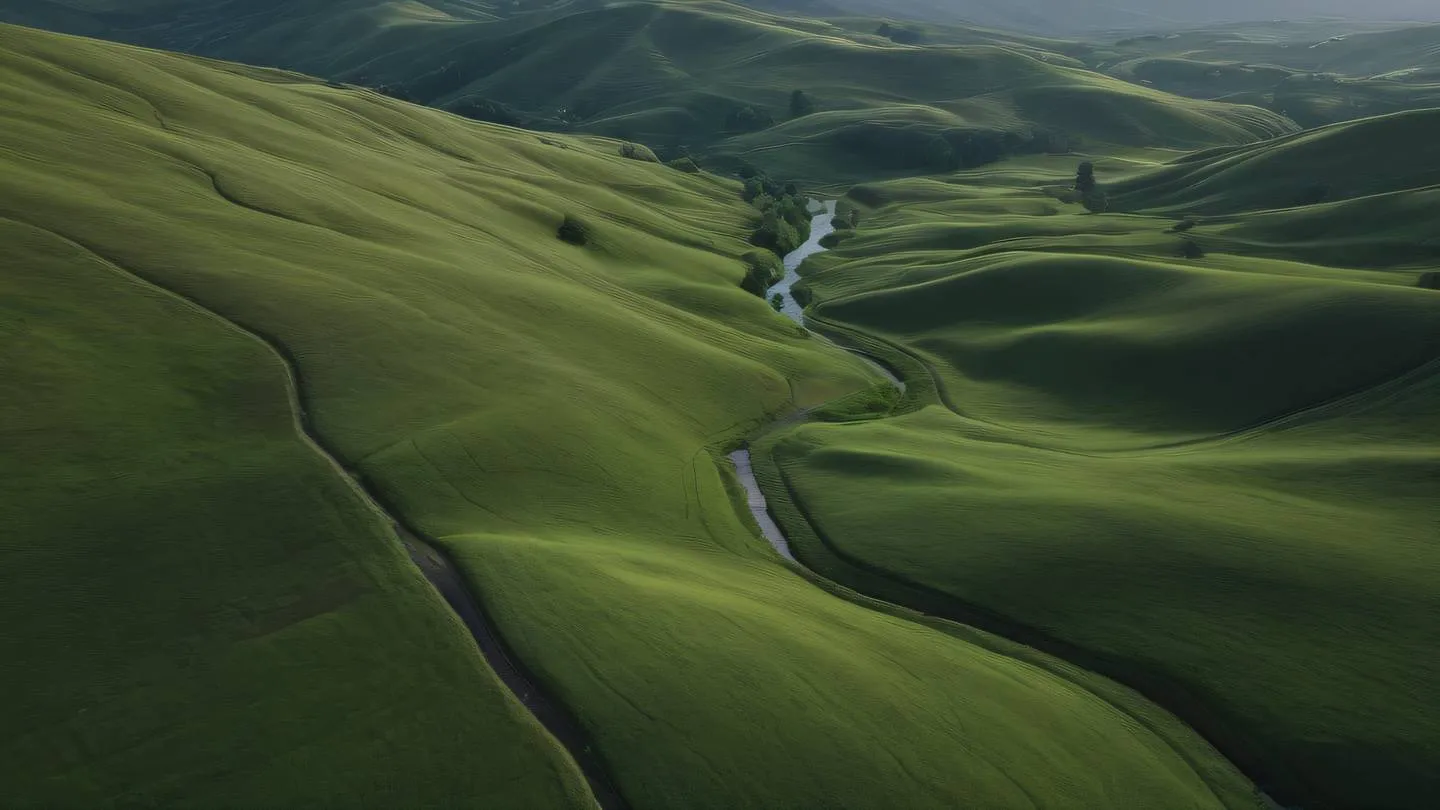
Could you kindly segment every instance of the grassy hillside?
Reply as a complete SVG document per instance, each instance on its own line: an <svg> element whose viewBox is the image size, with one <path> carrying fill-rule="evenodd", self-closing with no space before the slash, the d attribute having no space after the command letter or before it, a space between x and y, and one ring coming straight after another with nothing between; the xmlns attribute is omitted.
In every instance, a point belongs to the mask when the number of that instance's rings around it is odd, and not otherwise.
<svg viewBox="0 0 1440 810"><path fill-rule="evenodd" d="M141 802L446 804L461 796L501 807L574 804L580 783L572 767L502 690L383 526L294 432L280 360L233 324L264 335L290 356L316 433L380 500L454 556L515 652L579 719L632 807L1117 806L1254 807L1250 785L1192 733L1127 690L967 628L919 620L816 585L782 565L737 509L736 482L715 454L769 417L875 383L864 363L802 334L740 286L750 213L735 184L619 157L618 144L490 127L303 77L1 27L0 217L7 234L6 325L27 347L0 356L27 396L6 401L4 495L6 612L13 628L0 651L5 688L28 699L0 739L8 801L43 805ZM582 247L555 238L565 213L587 222L591 239Z"/></svg>
<svg viewBox="0 0 1440 810"><path fill-rule="evenodd" d="M373 0L319 0L263 13L243 13L231 3L181 16L156 13L150 25L112 24L107 37L257 64L272 65L362 85L482 120L555 131L580 131L645 142L667 159L688 152L731 170L745 161L778 175L819 183L978 165L1009 154L1067 150L1077 143L1195 148L1248 142L1295 129L1284 117L1239 105L1187 100L1079 69L1080 61L1046 48L1050 41L979 32L942 47L914 47L856 28L853 22L777 16L717 0L586 4L525 4L501 7L437 4L432 7ZM804 93L805 103L791 107L794 92Z"/></svg>
<svg viewBox="0 0 1440 810"><path fill-rule="evenodd" d="M1109 46L1097 46L1085 55L1087 64L1110 75L1188 97L1251 104L1272 110L1308 127L1407 110L1435 107L1440 99L1440 26L1431 25L1369 30L1376 26L1333 21L1310 24L1286 23L1228 27L1128 38Z"/></svg>
<svg viewBox="0 0 1440 810"><path fill-rule="evenodd" d="M1140 175L1119 198L1166 206L1162 211L1088 216L1046 194L1068 166L1051 157L936 179L870 185L856 192L863 227L805 273L815 319L904 371L909 387L902 414L878 421L806 425L771 436L762 448L767 490L802 561L865 592L1022 639L1142 690L1203 732L1282 803L1321 808L1428 807L1440 758L1440 713L1428 687L1440 674L1431 638L1440 561L1432 483L1440 472L1440 294L1414 287L1417 272L1434 266L1430 188L1256 214L1206 218L1176 234L1177 210L1239 211L1265 205L1304 168L1358 194L1425 184L1427 115L1394 116L1156 167L1140 152L1099 161L1099 176ZM1378 147L1369 166L1344 163L1351 137ZM1187 239L1203 245L1203 256L1181 257ZM1377 229L1386 212L1410 214Z"/></svg>
<svg viewBox="0 0 1440 810"><path fill-rule="evenodd" d="M1431 135L1440 123L1440 110L1421 110L1339 124L1259 144L1203 153L1121 181L1110 188L1114 205L1122 210L1155 209L1169 212L1226 213L1267 208L1283 208L1307 203L1353 199L1376 194L1419 189L1440 184L1440 146Z"/></svg>

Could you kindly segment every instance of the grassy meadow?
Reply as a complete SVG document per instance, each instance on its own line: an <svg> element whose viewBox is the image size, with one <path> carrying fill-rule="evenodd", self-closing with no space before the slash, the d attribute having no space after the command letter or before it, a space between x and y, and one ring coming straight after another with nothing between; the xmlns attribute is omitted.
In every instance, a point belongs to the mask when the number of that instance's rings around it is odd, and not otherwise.
<svg viewBox="0 0 1440 810"><path fill-rule="evenodd" d="M1079 158L1035 158L962 174L862 185L848 203L862 210L862 229L805 269L812 321L902 370L910 387L893 417L791 427L769 435L759 448L761 479L802 562L868 594L1017 638L1135 687L1197 728L1279 801L1306 807L1425 807L1434 794L1440 753L1440 715L1429 686L1440 677L1433 641L1440 565L1434 484L1440 471L1440 295L1415 284L1436 259L1428 111L1347 123L1262 144L1184 156L1131 149L1095 161L1114 212L1096 215L1055 199ZM1328 181L1333 201L1294 207L1315 177Z"/></svg>
<svg viewBox="0 0 1440 810"><path fill-rule="evenodd" d="M619 143L487 126L301 76L0 26L0 219L5 235L3 375L26 394L3 400L4 485L6 634L0 641L0 684L23 700L0 728L7 802L25 806L151 804L428 806L466 798L487 806L583 806L579 773L486 668L459 624L409 565L386 525L296 432L280 358L242 329L263 336L291 357L318 437L386 504L454 557L516 654L582 723L629 804L636 807L1257 807L1251 784L1189 729L1123 687L960 626L929 622L814 583L781 563L749 524L722 452L774 416L864 390L878 380L863 362L801 332L740 286L752 215L735 182L620 157ZM588 225L583 247L555 238L567 214Z"/></svg>

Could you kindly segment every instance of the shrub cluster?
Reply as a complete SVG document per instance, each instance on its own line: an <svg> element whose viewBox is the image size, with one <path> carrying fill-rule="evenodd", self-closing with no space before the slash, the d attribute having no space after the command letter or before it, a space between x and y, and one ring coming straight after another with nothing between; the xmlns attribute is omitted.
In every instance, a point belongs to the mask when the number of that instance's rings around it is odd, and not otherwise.
<svg viewBox="0 0 1440 810"><path fill-rule="evenodd" d="M651 149L646 146L627 141L622 143L619 149L619 153L623 158L645 162L659 162L658 158Z"/></svg>
<svg viewBox="0 0 1440 810"><path fill-rule="evenodd" d="M745 182L743 195L760 213L760 222L750 242L759 247L767 248L779 256L784 256L797 248L809 238L811 217L806 208L806 202L793 183L782 184L760 173L754 173Z"/></svg>
<svg viewBox="0 0 1440 810"><path fill-rule="evenodd" d="M571 244L583 246L588 243L590 236L589 228L581 221L572 215L566 214L556 234L561 240Z"/></svg>
<svg viewBox="0 0 1440 810"><path fill-rule="evenodd" d="M745 253L742 258L747 267L747 272L741 283L741 288L755 295L763 297L767 289L782 279L784 270L783 265L777 256L769 251L756 250Z"/></svg>
<svg viewBox="0 0 1440 810"><path fill-rule="evenodd" d="M893 26L886 21L878 27L876 33L881 36L885 37L898 44L919 44L923 39L923 34L916 29Z"/></svg>

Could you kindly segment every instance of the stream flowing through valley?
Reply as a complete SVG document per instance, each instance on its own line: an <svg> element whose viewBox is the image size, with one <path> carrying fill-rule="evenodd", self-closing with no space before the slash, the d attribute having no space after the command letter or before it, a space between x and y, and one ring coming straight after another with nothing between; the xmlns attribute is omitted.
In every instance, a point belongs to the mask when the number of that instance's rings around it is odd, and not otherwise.
<svg viewBox="0 0 1440 810"><path fill-rule="evenodd" d="M809 209L813 214L809 239L783 258L785 273L780 281L765 291L767 301L778 293L782 299L781 313L804 328L803 308L793 297L793 287L800 279L798 269L808 257L827 250L820 242L835 231L833 223L836 212L837 200L821 202L812 200ZM752 458L748 447L742 447L729 455L746 494L748 508L766 540L783 557L800 565L785 535L773 518L762 490L754 474ZM846 349L864 361L903 392L906 385L893 372L869 356L857 351ZM823 336L812 332L815 338L832 342Z"/></svg>

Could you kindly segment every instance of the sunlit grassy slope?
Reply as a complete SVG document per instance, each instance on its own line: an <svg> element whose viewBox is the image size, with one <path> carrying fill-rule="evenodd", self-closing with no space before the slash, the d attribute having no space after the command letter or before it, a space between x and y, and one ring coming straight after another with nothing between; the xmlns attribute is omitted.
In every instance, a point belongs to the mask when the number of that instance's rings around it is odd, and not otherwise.
<svg viewBox="0 0 1440 810"><path fill-rule="evenodd" d="M7 693L26 696L2 728L7 802L78 804L164 799L249 805L316 804L555 806L573 800L578 782L559 754L512 705L390 539L289 427L282 365L221 318L267 335L293 357L317 433L388 502L455 556L518 654L580 719L633 807L1248 807L1250 785L1187 729L1123 689L969 630L921 623L844 600L784 568L742 518L716 451L772 415L875 382L862 362L806 337L740 286L747 212L735 184L619 158L617 145L489 127L303 77L0 27L0 159L6 295L4 374L22 396L6 398L4 473L6 635L0 653ZM578 248L554 237L564 212L589 222L593 241ZM153 292L118 267L193 299L213 317Z"/></svg>
<svg viewBox="0 0 1440 810"><path fill-rule="evenodd" d="M1265 147L1149 168L1142 153L1100 161L1100 177L1137 173L1132 199L1167 205L1164 214L1085 215L1043 193L1074 167L1047 158L957 176L871 185L856 195L873 204L858 234L806 271L817 317L907 373L909 412L883 421L804 426L771 437L764 469L805 561L862 590L1024 638L1140 688L1197 727L1283 802L1322 808L1428 807L1440 785L1440 708L1429 685L1440 679L1433 617L1440 614L1440 511L1434 498L1440 455L1440 293L1414 288L1417 270L1434 266L1433 192L1421 189L1259 214L1203 218L1185 235L1170 232L1180 209L1237 211L1273 203L1311 171L1357 193L1422 185L1435 164L1421 115L1412 113L1282 140ZM1414 213L1387 230L1365 208ZM1351 167L1342 160L1363 142L1385 144ZM1181 258L1184 238L1206 245L1204 258Z"/></svg>
<svg viewBox="0 0 1440 810"><path fill-rule="evenodd" d="M256 14L228 4L179 16L172 7L141 16L146 24L115 18L105 36L254 64L272 65L369 86L384 85L414 101L530 128L582 131L645 142L668 157L687 151L730 169L745 161L779 176L815 183L944 170L945 135L953 142L967 133L984 133L1016 151L1044 151L1053 142L1196 148L1244 143L1296 129L1282 116L1244 105L1185 99L1085 70L1071 57L1044 50L1045 41L996 35L965 38L962 46L910 47L853 28L852 24L770 14L717 0L499 5L442 3L429 7L376 0L329 0ZM803 91L819 114L794 117L789 103L793 91Z"/></svg>
<svg viewBox="0 0 1440 810"><path fill-rule="evenodd" d="M49 221L7 209L0 221L0 370L6 386L0 401L0 523L1 682L9 696L0 735L5 803L13 807L132 806L413 806L449 804L459 795L489 806L590 806L577 771L489 671L465 630L412 567L390 531L295 432L281 361L265 346L203 311L156 290L58 232L86 239L94 222L126 210L93 185L63 224L49 230L20 221ZM67 122L117 132L95 101L53 87L66 99L49 107ZM9 129L4 140L7 197L14 189L11 172L33 179L35 153ZM7 53L3 68L7 122L26 84L15 68L31 60ZM136 232L162 249L163 231Z"/></svg>

